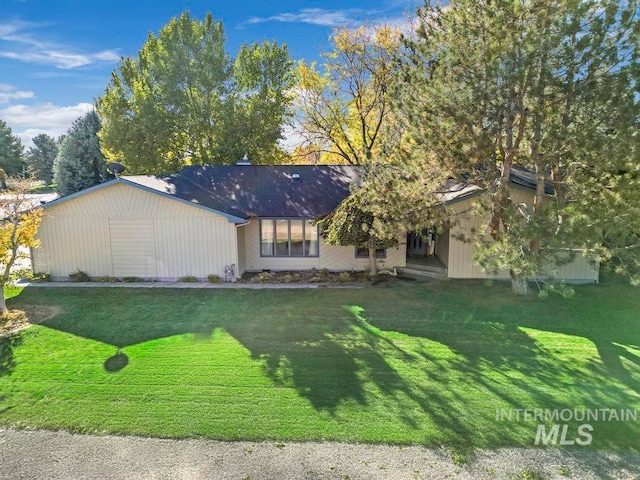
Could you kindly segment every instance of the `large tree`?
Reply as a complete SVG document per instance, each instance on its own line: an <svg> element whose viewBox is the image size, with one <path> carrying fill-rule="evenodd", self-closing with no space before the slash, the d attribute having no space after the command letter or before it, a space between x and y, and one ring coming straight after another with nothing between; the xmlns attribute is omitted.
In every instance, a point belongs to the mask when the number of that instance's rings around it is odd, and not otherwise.
<svg viewBox="0 0 640 480"><path fill-rule="evenodd" d="M103 150L108 159L123 162L132 173L174 172L188 164L232 164L247 153L252 160L261 163L272 163L283 158L277 142L282 138L282 129L287 120L290 101L288 93L294 82L292 64L287 47L271 42L241 46L235 60L224 49L225 37L222 24L208 14L201 22L184 13L163 27L157 35L150 34L136 58L123 58L115 71L104 94L96 103L103 122L101 137Z"/></svg>
<svg viewBox="0 0 640 480"><path fill-rule="evenodd" d="M27 249L39 246L39 241L35 238L42 216L42 208L33 208L32 201L29 195L29 181L21 178L13 178L8 180L11 190L0 197L0 209L3 213L3 218L0 222L0 272L1 276L0 291L0 315L7 313L6 301L3 288L11 281L12 270L17 261L31 257Z"/></svg>
<svg viewBox="0 0 640 480"><path fill-rule="evenodd" d="M75 120L61 144L54 166L54 182L59 195L68 195L103 182L107 179L107 173L105 159L101 151L98 136L101 126L99 117L95 111L91 111Z"/></svg>
<svg viewBox="0 0 640 480"><path fill-rule="evenodd" d="M44 181L47 186L53 181L53 165L58 152L58 144L55 139L45 134L39 134L33 138L34 146L30 147L26 154L26 161L29 172L34 178Z"/></svg>
<svg viewBox="0 0 640 480"><path fill-rule="evenodd" d="M635 251L640 224L639 208L638 115L638 67L639 19L635 3L612 0L452 0L444 9L428 2L418 12L418 31L407 39L403 69L396 87L396 112L413 139L415 162L424 162L424 168L442 171L445 175L475 183L484 189L477 199L478 212L487 218L486 226L468 239L476 244L476 260L488 271L509 269L515 293L528 292L527 279L542 276L550 262L560 263L570 260L573 253L585 253L601 260ZM513 204L510 191L510 173L515 164L535 171L537 190L530 204ZM554 195L547 195L544 188L553 185ZM602 244L602 232L611 242ZM620 215L625 222L611 222Z"/></svg>
<svg viewBox="0 0 640 480"><path fill-rule="evenodd" d="M343 28L333 34L333 49L323 55L324 62L321 70L314 64L300 63L297 70L299 79L297 88L296 105L299 114L298 133L304 140L304 145L323 154L324 162L363 165L375 159L391 121L388 92L394 76L393 54L400 45L400 31L387 26L363 27L356 29Z"/></svg>
<svg viewBox="0 0 640 480"><path fill-rule="evenodd" d="M8 175L14 176L17 175L23 175L25 165L23 157L23 146L19 138L13 134L11 129L4 121L0 120L0 167Z"/></svg>

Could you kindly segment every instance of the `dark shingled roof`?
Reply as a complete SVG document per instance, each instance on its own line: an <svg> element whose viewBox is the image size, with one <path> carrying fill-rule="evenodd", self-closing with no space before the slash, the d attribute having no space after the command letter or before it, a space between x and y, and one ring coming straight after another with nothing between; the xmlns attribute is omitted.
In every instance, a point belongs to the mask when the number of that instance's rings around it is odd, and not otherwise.
<svg viewBox="0 0 640 480"><path fill-rule="evenodd" d="M218 211L242 218L256 217L315 217L326 214L334 210L340 202L350 194L350 185L359 183L360 171L356 166L333 165L317 166L302 165L272 166L235 165L231 166L188 166L176 174L163 176L124 176L124 180Z"/></svg>
<svg viewBox="0 0 640 480"><path fill-rule="evenodd" d="M188 166L176 174L161 176L126 176L121 178L125 181L178 198L239 219L247 219L251 217L302 217L313 218L332 212L350 193L350 186L360 182L360 167L341 165L324 165L320 166L298 165L267 166L262 165L235 165L231 166ZM447 185L448 191L442 195L445 202L460 200L476 193L480 188L468 183L457 183L452 180ZM535 190L536 174L520 166L512 166L511 183ZM545 193L552 195L554 190L551 184L546 184Z"/></svg>
<svg viewBox="0 0 640 480"><path fill-rule="evenodd" d="M512 183L531 189L536 190L537 180L536 173L530 170L525 168L518 165L512 165L510 179ZM549 195L554 195L554 189L552 183L548 182L545 185L545 193Z"/></svg>

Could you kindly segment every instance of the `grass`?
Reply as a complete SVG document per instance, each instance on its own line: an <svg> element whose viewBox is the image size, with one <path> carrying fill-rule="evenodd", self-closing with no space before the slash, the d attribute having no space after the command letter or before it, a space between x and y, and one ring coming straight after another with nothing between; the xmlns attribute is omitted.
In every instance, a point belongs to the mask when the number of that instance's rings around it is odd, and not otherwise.
<svg viewBox="0 0 640 480"><path fill-rule="evenodd" d="M618 284L578 287L574 298L514 298L504 283L454 282L425 286L409 285L399 288L288 290L244 290L27 288L9 301L10 309L36 305L62 306L63 314L0 341L0 425L175 437L199 436L219 439L326 440L447 445L463 452L475 447L533 446L538 422L496 420L496 409L529 408L613 408L640 409L640 300L637 289ZM618 451L639 451L640 423L636 422L599 422L593 422L593 448ZM578 423L572 421L570 431L575 437Z"/></svg>

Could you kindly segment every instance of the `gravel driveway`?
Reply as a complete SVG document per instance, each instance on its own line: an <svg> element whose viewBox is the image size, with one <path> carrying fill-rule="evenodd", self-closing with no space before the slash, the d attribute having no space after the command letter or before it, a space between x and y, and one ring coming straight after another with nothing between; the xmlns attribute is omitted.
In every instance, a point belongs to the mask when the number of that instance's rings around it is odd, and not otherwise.
<svg viewBox="0 0 640 480"><path fill-rule="evenodd" d="M410 447L332 443L223 442L207 440L170 440L121 436L96 436L44 431L0 430L0 479L137 479L142 478L165 479L342 479L476 479L553 478L597 479L601 478L640 479L640 455L617 455L581 450L566 451L534 449L507 449L479 452L467 463L456 467L452 462L450 453L442 449L432 449L414 446ZM521 477L527 470L530 475L537 473L539 477Z"/></svg>

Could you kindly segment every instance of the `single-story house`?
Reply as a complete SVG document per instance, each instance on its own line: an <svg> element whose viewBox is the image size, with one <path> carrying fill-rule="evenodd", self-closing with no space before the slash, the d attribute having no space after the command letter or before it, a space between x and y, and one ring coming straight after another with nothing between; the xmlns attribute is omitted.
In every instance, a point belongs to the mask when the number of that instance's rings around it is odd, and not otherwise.
<svg viewBox="0 0 640 480"><path fill-rule="evenodd" d="M63 279L79 269L91 276L134 277L173 280L185 276L204 278L211 274L222 276L226 266L233 265L236 276L248 271L327 269L333 271L359 271L368 268L368 251L351 246L333 246L324 242L313 219L332 211L350 192L350 187L359 181L361 171L355 166L335 165L311 166L307 165L261 166L240 162L229 166L190 166L173 175L157 176L122 176L113 180L47 203L38 234L41 246L32 252L33 271L51 274L52 279ZM379 268L404 268L413 273L454 278L485 278L490 276L472 262L472 245L458 240L457 230L479 225L480 220L463 214L474 193L474 188L453 186L448 201L453 201L461 221L444 232L403 235L399 245L379 252ZM580 256L562 269L562 274L568 281L595 282L598 277L597 267ZM533 197L532 185L521 183L516 175L512 186L524 196Z"/></svg>

